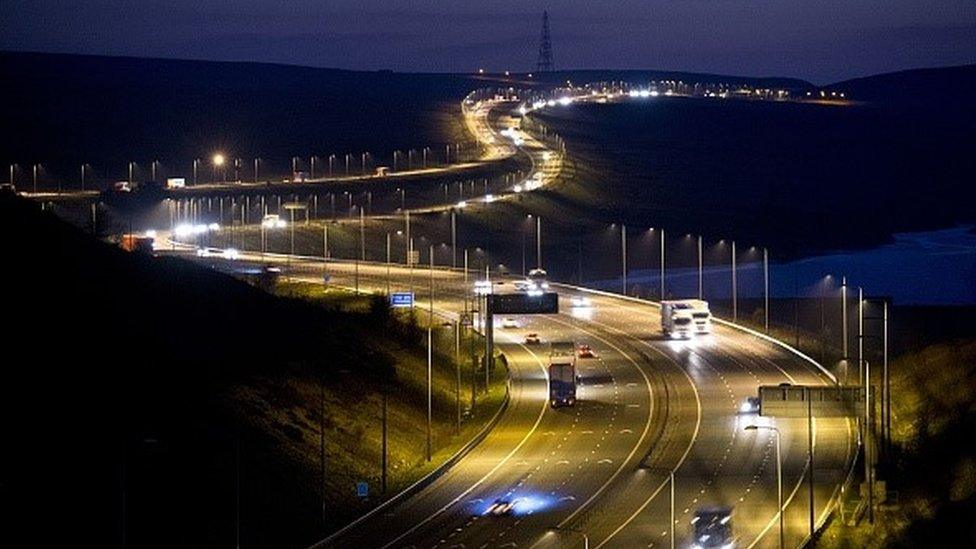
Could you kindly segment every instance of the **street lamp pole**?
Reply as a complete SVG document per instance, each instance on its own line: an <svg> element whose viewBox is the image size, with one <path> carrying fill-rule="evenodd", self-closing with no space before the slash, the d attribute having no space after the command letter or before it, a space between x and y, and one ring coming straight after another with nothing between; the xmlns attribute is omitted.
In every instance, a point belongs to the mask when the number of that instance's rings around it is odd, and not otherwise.
<svg viewBox="0 0 976 549"><path fill-rule="evenodd" d="M461 388L460 351L460 321L455 319L454 324L455 346L455 352L454 356L456 372L456 434L460 435L461 419L461 402L460 398Z"/></svg>
<svg viewBox="0 0 976 549"><path fill-rule="evenodd" d="M698 255L698 296L699 300L703 299L703 247L702 236L698 235L697 241Z"/></svg>
<svg viewBox="0 0 976 549"><path fill-rule="evenodd" d="M863 378L863 308L864 303L863 296L863 289L858 286L858 332L857 336L858 344L858 383L865 387L865 385Z"/></svg>
<svg viewBox="0 0 976 549"><path fill-rule="evenodd" d="M731 258L732 280L732 291L733 313L733 320L737 322L737 296L736 259L736 244L734 240L732 240L731 249Z"/></svg>
<svg viewBox="0 0 976 549"><path fill-rule="evenodd" d="M670 500L670 521L669 525L670 541L670 549L675 549L675 484L674 471L672 470L669 474Z"/></svg>
<svg viewBox="0 0 976 549"><path fill-rule="evenodd" d="M769 274L768 253L768 249L764 247L763 252L764 276L764 328L767 333L769 332L769 305L770 301L769 290Z"/></svg>
<svg viewBox="0 0 976 549"><path fill-rule="evenodd" d="M452 269L456 269L457 265L456 240L456 210L452 208L451 213L451 235L452 263Z"/></svg>
<svg viewBox="0 0 976 549"><path fill-rule="evenodd" d="M622 270L622 283L623 295L627 295L627 257L626 234L626 225L621 224L621 248Z"/></svg>
<svg viewBox="0 0 976 549"><path fill-rule="evenodd" d="M849 357L848 332L847 305L847 290L846 275L842 279L841 291L842 307L842 322L843 360L847 361Z"/></svg>
<svg viewBox="0 0 976 549"><path fill-rule="evenodd" d="M663 302L665 298L665 272L666 274L665 265L666 256L665 253L665 230L661 227L660 244L660 291L661 295L660 300Z"/></svg>
<svg viewBox="0 0 976 549"><path fill-rule="evenodd" d="M427 385L427 461L431 461L431 445L432 403L432 336L433 314L434 292L434 247L432 244L429 249L429 260L430 265L429 276L429 306L428 329L428 352Z"/></svg>
<svg viewBox="0 0 976 549"><path fill-rule="evenodd" d="M745 426L745 430L756 430L763 429L775 432L776 442L777 480L778 517L779 527L779 543L780 549L785 549L785 543L784 517L783 502L782 477L781 442L779 428L773 426L755 425Z"/></svg>
<svg viewBox="0 0 976 549"><path fill-rule="evenodd" d="M323 269L325 274L327 274L328 270L329 247L328 246L328 224L327 222L323 224Z"/></svg>
<svg viewBox="0 0 976 549"><path fill-rule="evenodd" d="M536 216L536 240L537 268L540 269L542 268L541 248L541 216Z"/></svg>
<svg viewBox="0 0 976 549"><path fill-rule="evenodd" d="M365 216L364 209L360 206L360 244L361 250L360 259L365 262Z"/></svg>
<svg viewBox="0 0 976 549"><path fill-rule="evenodd" d="M389 300L391 293L391 236L390 232L386 232L386 293Z"/></svg>
<svg viewBox="0 0 976 549"><path fill-rule="evenodd" d="M890 414L890 381L888 367L888 303L886 299L883 303L883 359L882 363L883 369L883 389L884 393L882 396L882 438L884 442L884 448L886 452L889 450L890 442L891 417Z"/></svg>
<svg viewBox="0 0 976 549"><path fill-rule="evenodd" d="M381 464L382 468L381 479L381 492L385 494L387 487L387 469L388 439L387 434L388 420L387 416L388 398L388 386L384 380L382 387L382 451Z"/></svg>
<svg viewBox="0 0 976 549"><path fill-rule="evenodd" d="M805 396L807 403L808 419L807 423L809 476L808 478L809 498L809 532L811 541L815 533L815 501L814 488L815 484L814 477L814 425L812 412L811 389L808 385L805 389Z"/></svg>

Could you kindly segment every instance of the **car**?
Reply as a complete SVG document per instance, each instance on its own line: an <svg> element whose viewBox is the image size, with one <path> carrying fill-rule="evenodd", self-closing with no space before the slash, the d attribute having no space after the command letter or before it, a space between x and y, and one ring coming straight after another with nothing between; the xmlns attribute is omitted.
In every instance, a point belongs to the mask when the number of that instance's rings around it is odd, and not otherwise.
<svg viewBox="0 0 976 549"><path fill-rule="evenodd" d="M287 224L287 222L281 219L279 215L275 214L266 214L263 218L261 223L262 227L266 229L275 228L284 228Z"/></svg>
<svg viewBox="0 0 976 549"><path fill-rule="evenodd" d="M596 358L595 352L593 350L589 345L583 344L578 347L577 354L579 358Z"/></svg>
<svg viewBox="0 0 976 549"><path fill-rule="evenodd" d="M538 333L530 333L525 335L524 340L524 344L528 345L531 344L540 344L541 342Z"/></svg>
<svg viewBox="0 0 976 549"><path fill-rule="evenodd" d="M518 328L519 324L515 318L507 317L502 320L502 329L511 329Z"/></svg>
<svg viewBox="0 0 976 549"><path fill-rule="evenodd" d="M499 517L500 516L510 516L514 510L517 500L512 500L505 498L498 498L490 505L484 513L486 515Z"/></svg>
<svg viewBox="0 0 976 549"><path fill-rule="evenodd" d="M726 549L736 547L737 541L733 534L732 517L732 508L724 506L703 506L697 510L691 522L694 541L692 547L700 549Z"/></svg>
<svg viewBox="0 0 976 549"><path fill-rule="evenodd" d="M746 398L743 402L740 407L740 412L748 414L754 413L758 413L760 410L760 398L751 396Z"/></svg>
<svg viewBox="0 0 976 549"><path fill-rule="evenodd" d="M224 251L218 248L212 247L205 247L201 248L196 248L196 255L199 257L220 257L224 255Z"/></svg>
<svg viewBox="0 0 976 549"><path fill-rule="evenodd" d="M586 308L591 307L591 302L589 298L585 296L573 296L571 299L571 303L572 307L577 308Z"/></svg>
<svg viewBox="0 0 976 549"><path fill-rule="evenodd" d="M239 259L240 255L239 251L234 248L227 248L222 251L221 255L224 259L231 260L235 260Z"/></svg>
<svg viewBox="0 0 976 549"><path fill-rule="evenodd" d="M527 280L518 280L513 283L515 291L524 293L536 288L535 283Z"/></svg>

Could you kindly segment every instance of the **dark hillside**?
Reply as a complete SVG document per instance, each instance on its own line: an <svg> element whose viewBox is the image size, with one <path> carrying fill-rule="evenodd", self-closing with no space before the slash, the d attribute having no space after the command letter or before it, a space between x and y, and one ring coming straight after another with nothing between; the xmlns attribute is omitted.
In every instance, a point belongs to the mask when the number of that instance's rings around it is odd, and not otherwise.
<svg viewBox="0 0 976 549"><path fill-rule="evenodd" d="M193 159L202 158L200 181L210 181L209 156L217 150L244 161L243 173L250 174L253 157L261 157L263 174L286 174L292 157L299 156L305 169L310 155L319 155L322 167L331 153L341 165L345 154L372 153L371 165L390 164L393 150L432 148L433 159L440 159L444 145L470 139L459 123L459 100L472 89L491 86L565 85L566 79L578 84L599 80L681 79L691 82L721 82L806 88L810 84L792 79L765 79L655 71L566 71L528 77L521 75L412 74L385 71L363 72L257 63L236 63L9 52L0 52L0 74L7 85L0 107L0 164L19 163L17 181L27 184L33 163L41 163L40 188L54 189L59 180L65 188L75 187L81 163L92 164L88 180L102 183L126 178L127 162L137 162L135 180L148 179L152 160L161 161L159 178L166 176L191 176Z"/></svg>
<svg viewBox="0 0 976 549"><path fill-rule="evenodd" d="M479 85L464 77L347 71L252 63L228 63L0 52L0 75L11 84L0 107L3 131L0 146L4 163L19 162L27 179L28 165L37 162L44 164L44 182L60 178L73 182L82 162L92 163L95 179L124 179L127 161L139 163L138 179L149 178L149 162L160 159L165 174L190 177L192 159L203 158L201 180L209 180L209 157L215 150L244 159L249 173L251 158L262 157L264 173L287 173L291 156L299 155L307 163L309 155L329 156L370 152L387 164L392 151L441 145L467 139L456 123L460 98Z"/></svg>
<svg viewBox="0 0 976 549"><path fill-rule="evenodd" d="M836 83L828 87L845 90L857 100L894 105L909 105L935 107L950 107L954 109L966 109L971 116L976 110L973 101L973 93L976 88L976 65L964 65L953 67L907 70L870 76Z"/></svg>
<svg viewBox="0 0 976 549"><path fill-rule="evenodd" d="M0 195L0 238L5 254L3 273L6 361L0 408L3 450L0 454L0 512L4 517L0 546L15 547L14 539L44 540L30 545L54 546L55 536L87 546L119 546L125 523L130 546L156 547L228 545L233 538L235 449L240 427L226 410L224 390L253 375L277 375L300 364L333 381L338 370L349 371L359 384L391 373L392 359L368 345L364 319L269 295L226 276L179 260L130 254L97 242L24 200ZM293 491L245 462L251 484L264 482L244 507L276 505L310 495Z"/></svg>

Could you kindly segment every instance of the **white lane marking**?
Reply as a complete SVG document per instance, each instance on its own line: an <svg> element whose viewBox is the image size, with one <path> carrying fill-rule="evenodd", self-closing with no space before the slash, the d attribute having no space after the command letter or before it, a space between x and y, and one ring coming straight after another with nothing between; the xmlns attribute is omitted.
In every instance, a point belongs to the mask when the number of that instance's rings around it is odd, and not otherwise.
<svg viewBox="0 0 976 549"><path fill-rule="evenodd" d="M473 491L495 473L510 459L516 454L537 429L543 418L548 407L548 401L544 400L538 416L532 428L525 434L516 447L511 450L508 455L503 458L485 475L448 503L394 539L382 546L384 549L393 545L405 537L413 533L422 526L441 514L464 498ZM542 362L536 354L530 349L522 345L525 349L532 357L539 366L543 373L547 375Z"/></svg>
<svg viewBox="0 0 976 549"><path fill-rule="evenodd" d="M701 425L702 415L702 409L701 402L697 387L690 375L678 362L659 349L636 337L628 335L624 332L612 326L593 320L587 321L602 326L606 329L623 335L649 348L672 364L684 375L692 389L696 402L696 423L692 438L672 472L676 472L687 458L698 437ZM664 479L660 484L637 510L606 538L596 546L597 549L607 543L641 513L667 484L668 480Z"/></svg>
<svg viewBox="0 0 976 549"><path fill-rule="evenodd" d="M645 345L649 347L663 356L669 361L675 364L689 380L691 379L687 372L679 365L672 359L666 355L658 349L642 341L635 337L627 335L622 331L607 325L597 322L591 320L592 323L604 326L609 329L613 330L619 333L624 334L625 337L636 340ZM697 440L698 430L700 424L701 418L701 414L700 401L698 398L697 388L692 381L692 387L695 392L696 400L698 400L698 424L693 438L691 444L690 444L675 470L683 463L695 441ZM786 371L781 368L774 362L765 357L766 356L758 355L761 359L770 364L782 373L788 379L795 383L792 377ZM639 311L634 308L616 304L612 306L619 308L632 311L638 314L647 314L643 311ZM663 487L664 485L663 483L651 496L641 509L639 509L638 512L652 500ZM742 350L748 355L751 354L750 350L744 345L736 341L738 343L738 347ZM797 491L799 486L802 483L803 477L802 474L796 488L792 491L791 500ZM615 532L611 533L611 535L599 545L597 547L601 546L612 537L618 533L620 529L618 528ZM766 337L760 337L762 335L754 333L752 335L759 337L765 340L770 339ZM775 515L771 522L775 522L776 518L779 515ZM726 336L722 339L728 339L735 340L727 336ZM608 296L614 298L619 298L619 296ZM809 369L808 363L803 365ZM746 330L741 330L749 333L752 331ZM817 374L821 373L815 370L813 371ZM818 381L822 381L818 374ZM627 522L631 521L633 517L631 517ZM651 302L646 305L653 305ZM787 350L792 350L788 347L787 345ZM768 525L764 533L768 530ZM626 522L625 524L621 526L626 526ZM781 343L780 346L784 346ZM779 343L774 341L773 341L775 343ZM580 510L578 508L577 512Z"/></svg>
<svg viewBox="0 0 976 549"><path fill-rule="evenodd" d="M626 458L622 461L620 465L607 481L572 513L560 522L558 526L563 527L598 497L618 476L640 447L649 432L653 415L653 392L648 376L636 361L619 347L601 336L568 322L553 318L551 320L573 329L587 333L614 349L629 362L633 365L644 379L650 402L648 407L647 420L641 435Z"/></svg>

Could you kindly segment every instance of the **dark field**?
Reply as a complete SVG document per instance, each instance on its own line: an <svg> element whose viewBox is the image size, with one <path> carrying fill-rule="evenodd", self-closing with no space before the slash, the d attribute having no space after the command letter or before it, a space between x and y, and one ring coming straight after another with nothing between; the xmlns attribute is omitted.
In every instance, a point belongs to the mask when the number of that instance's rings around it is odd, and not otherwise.
<svg viewBox="0 0 976 549"><path fill-rule="evenodd" d="M623 221L634 227L665 226L677 234L688 232L719 238L731 237L748 244L767 245L784 255L874 244L885 240L892 232L944 227L976 220L970 176L976 167L973 109L945 110L875 104L849 106L666 98L648 101L582 105L545 111L539 118L566 139L569 152L577 161L575 175L564 192L567 205L588 211L608 222Z"/></svg>

